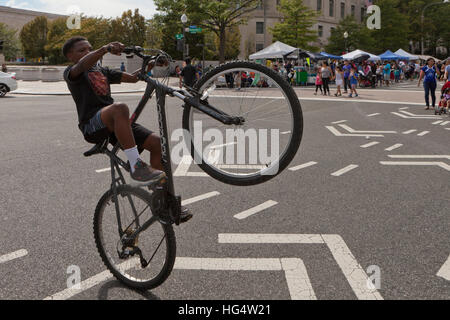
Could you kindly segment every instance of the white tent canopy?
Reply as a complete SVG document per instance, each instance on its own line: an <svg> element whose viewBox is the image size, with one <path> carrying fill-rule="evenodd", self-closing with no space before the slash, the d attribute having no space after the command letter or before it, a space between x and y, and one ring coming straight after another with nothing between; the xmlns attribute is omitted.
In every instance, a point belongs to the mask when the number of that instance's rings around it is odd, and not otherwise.
<svg viewBox="0 0 450 320"><path fill-rule="evenodd" d="M260 51L257 52L249 56L250 61L251 60L262 59L269 59L282 58L286 55L292 53L292 52L297 49L288 45L278 41Z"/></svg>
<svg viewBox="0 0 450 320"><path fill-rule="evenodd" d="M376 61L380 60L380 57L377 56L367 52L360 50L356 50L341 56L345 60L351 60L355 58L357 56L362 54L366 54L370 56L369 60Z"/></svg>
<svg viewBox="0 0 450 320"><path fill-rule="evenodd" d="M404 57L408 57L410 61L411 60L419 60L419 57L415 55L411 54L407 52L402 49L400 49L395 52L394 53L400 56Z"/></svg>

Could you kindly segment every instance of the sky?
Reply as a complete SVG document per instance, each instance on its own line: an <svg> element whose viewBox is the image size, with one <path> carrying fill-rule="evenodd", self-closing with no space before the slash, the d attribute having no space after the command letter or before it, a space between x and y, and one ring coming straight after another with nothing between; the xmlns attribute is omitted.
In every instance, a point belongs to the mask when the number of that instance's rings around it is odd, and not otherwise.
<svg viewBox="0 0 450 320"><path fill-rule="evenodd" d="M140 13L147 18L151 18L156 12L153 0L70 0L0 0L0 5L4 6L8 6L13 8L26 9L51 13L62 14L68 14L80 11L86 15L91 16L116 17L122 15L122 12L130 9L134 11L135 8L138 8Z"/></svg>

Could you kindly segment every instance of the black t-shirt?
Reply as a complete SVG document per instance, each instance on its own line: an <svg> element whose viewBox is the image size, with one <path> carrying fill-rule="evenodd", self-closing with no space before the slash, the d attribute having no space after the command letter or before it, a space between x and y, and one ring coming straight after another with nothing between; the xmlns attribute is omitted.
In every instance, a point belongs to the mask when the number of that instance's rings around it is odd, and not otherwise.
<svg viewBox="0 0 450 320"><path fill-rule="evenodd" d="M181 73L181 77L182 75L184 79L184 82L187 86L192 87L194 84L196 80L196 68L190 64L184 67Z"/></svg>
<svg viewBox="0 0 450 320"><path fill-rule="evenodd" d="M83 125L87 123L100 109L114 103L111 93L110 84L120 84L123 73L96 65L89 70L84 72L77 79L69 79L70 70L73 66L67 67L64 72L64 79L66 82L76 104L78 114L79 126L80 130L82 130Z"/></svg>

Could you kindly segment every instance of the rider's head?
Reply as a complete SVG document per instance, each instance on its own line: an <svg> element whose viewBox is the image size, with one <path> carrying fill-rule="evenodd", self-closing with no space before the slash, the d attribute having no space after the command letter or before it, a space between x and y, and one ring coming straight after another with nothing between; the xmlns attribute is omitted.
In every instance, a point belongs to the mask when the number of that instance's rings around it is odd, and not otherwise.
<svg viewBox="0 0 450 320"><path fill-rule="evenodd" d="M92 46L91 45L86 38L79 36L75 36L77 37L73 37L66 41L63 47L63 53L65 57L69 60L74 63L76 63L82 58L86 55L92 50Z"/></svg>

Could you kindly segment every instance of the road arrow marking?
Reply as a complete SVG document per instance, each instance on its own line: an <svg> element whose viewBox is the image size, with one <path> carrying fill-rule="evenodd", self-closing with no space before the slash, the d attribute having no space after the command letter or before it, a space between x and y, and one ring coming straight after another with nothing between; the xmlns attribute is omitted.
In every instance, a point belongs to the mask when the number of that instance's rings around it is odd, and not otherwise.
<svg viewBox="0 0 450 320"><path fill-rule="evenodd" d="M411 159L446 159L450 160L450 155L388 155L388 157L392 158Z"/></svg>
<svg viewBox="0 0 450 320"><path fill-rule="evenodd" d="M450 281L450 255L447 260L438 272L437 275L438 276L443 278L449 281Z"/></svg>
<svg viewBox="0 0 450 320"><path fill-rule="evenodd" d="M415 116L413 117L409 116L399 113L395 112L391 112L391 114L393 114L405 119L443 119L439 116Z"/></svg>
<svg viewBox="0 0 450 320"><path fill-rule="evenodd" d="M396 131L361 131L355 130L348 126L343 124L340 124L339 126L351 133L362 134L366 133L375 134L395 134L398 132Z"/></svg>
<svg viewBox="0 0 450 320"><path fill-rule="evenodd" d="M326 126L326 128L336 136L341 137L384 137L384 135L378 134L343 134L337 130L337 129L332 126Z"/></svg>
<svg viewBox="0 0 450 320"><path fill-rule="evenodd" d="M359 300L382 300L383 298L375 288L369 288L370 279L355 258L344 241L341 236L337 235L303 234L219 234L219 243L226 244L295 244L326 244L357 297Z"/></svg>
<svg viewBox="0 0 450 320"><path fill-rule="evenodd" d="M450 166L443 162L415 162L397 161L399 162L391 161L382 161L379 163L383 165L396 166L438 166L444 169L445 170L450 171Z"/></svg>
<svg viewBox="0 0 450 320"><path fill-rule="evenodd" d="M385 149L387 151L392 151L399 148L403 146L403 144L396 144L390 147Z"/></svg>
<svg viewBox="0 0 450 320"><path fill-rule="evenodd" d="M411 113L406 111L402 111L404 110L400 111L400 112L409 116L416 117L423 117L432 118L436 116L433 115L425 115L419 114L421 115Z"/></svg>

